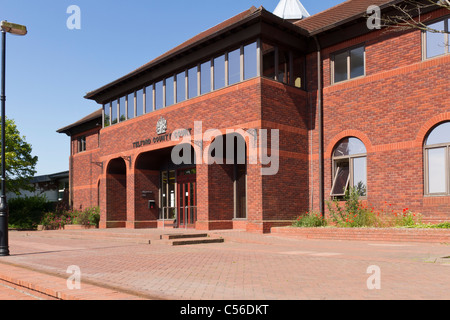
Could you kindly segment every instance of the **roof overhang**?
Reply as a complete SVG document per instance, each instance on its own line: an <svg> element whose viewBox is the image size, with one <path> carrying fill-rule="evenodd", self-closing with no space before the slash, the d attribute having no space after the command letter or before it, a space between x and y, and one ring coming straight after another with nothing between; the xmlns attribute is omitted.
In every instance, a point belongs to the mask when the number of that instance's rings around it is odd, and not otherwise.
<svg viewBox="0 0 450 320"><path fill-rule="evenodd" d="M69 136L71 136L78 133L87 131L94 128L102 126L102 109L99 109L87 116L67 126L56 131L59 133L63 133Z"/></svg>
<svg viewBox="0 0 450 320"><path fill-rule="evenodd" d="M95 100L99 104L106 103L130 92L138 87L143 87L161 79L169 73L176 73L195 63L202 57L210 57L215 54L221 53L237 44L260 37L271 38L277 41L285 41L287 45L294 46L301 50L306 50L306 43L307 31L286 20L280 18L261 7L257 9L253 7L243 17L223 26L211 32L206 31L204 36L191 39L170 51L164 54L145 65L122 77L98 89L86 94L85 99Z"/></svg>

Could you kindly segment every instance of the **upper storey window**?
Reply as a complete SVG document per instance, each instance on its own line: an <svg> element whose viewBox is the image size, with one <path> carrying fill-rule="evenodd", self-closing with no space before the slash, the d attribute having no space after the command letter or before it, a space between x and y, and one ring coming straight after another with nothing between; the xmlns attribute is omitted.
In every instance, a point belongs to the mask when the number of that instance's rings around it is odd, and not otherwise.
<svg viewBox="0 0 450 320"><path fill-rule="evenodd" d="M87 150L86 147L86 136L81 136L83 137L78 138L78 153L79 153L83 152Z"/></svg>
<svg viewBox="0 0 450 320"><path fill-rule="evenodd" d="M348 49L344 51L339 52L332 55L332 75L333 83L337 83L343 81L349 80L355 78L365 75L365 46L359 46L359 47Z"/></svg>
<svg viewBox="0 0 450 320"><path fill-rule="evenodd" d="M427 26L434 31L429 30L424 32L424 56L426 59L450 53L450 37L449 33L450 27L450 18L446 18L444 19Z"/></svg>
<svg viewBox="0 0 450 320"><path fill-rule="evenodd" d="M304 68L305 61L303 56L292 50L278 45L274 45L267 42L262 42L262 57L263 61L262 66L262 76L270 78L300 88L304 88Z"/></svg>
<svg viewBox="0 0 450 320"><path fill-rule="evenodd" d="M292 49L273 44L269 44L264 41L259 39L233 47L224 52L220 52L197 63L188 65L172 74L168 74L145 86L136 89L103 105L104 113L104 128L172 105L259 76L267 77L300 88L304 88L305 62L305 57Z"/></svg>

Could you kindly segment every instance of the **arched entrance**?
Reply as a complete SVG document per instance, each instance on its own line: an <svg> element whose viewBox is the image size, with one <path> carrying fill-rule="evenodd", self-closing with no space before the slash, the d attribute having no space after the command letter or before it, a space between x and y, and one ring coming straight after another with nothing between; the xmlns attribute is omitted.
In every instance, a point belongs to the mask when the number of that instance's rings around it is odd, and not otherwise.
<svg viewBox="0 0 450 320"><path fill-rule="evenodd" d="M159 227L172 226L176 228L195 228L195 223L197 220L197 192L195 154L194 148L188 144L174 147L156 150L143 153L139 155L136 161L135 172L135 194L136 192L135 213L136 221L145 222L148 227L153 227L156 225Z"/></svg>
<svg viewBox="0 0 450 320"><path fill-rule="evenodd" d="M123 158L117 158L110 161L107 168L106 177L106 228L122 228L126 226L127 214L127 189L126 187L127 183L126 164Z"/></svg>

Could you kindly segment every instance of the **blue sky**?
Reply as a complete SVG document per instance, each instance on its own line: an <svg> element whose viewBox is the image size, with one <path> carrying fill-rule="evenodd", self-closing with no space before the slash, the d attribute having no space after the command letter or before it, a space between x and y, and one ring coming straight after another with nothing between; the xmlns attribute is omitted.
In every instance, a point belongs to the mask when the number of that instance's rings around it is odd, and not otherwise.
<svg viewBox="0 0 450 320"><path fill-rule="evenodd" d="M196 0L192 1L180 0L165 1L143 0L120 1L116 0L13 0L0 0L0 20L26 25L29 32L25 37L7 35L6 107L7 117L14 119L21 133L33 148L33 155L38 156L37 175L48 174L68 170L69 148L69 137L56 133L58 129L76 121L101 107L94 102L83 98L86 93L96 89L130 72L199 33L253 6L258 7L262 6L269 11L273 11L280 0ZM303 4L310 14L315 14L344 1L342 0L302 0ZM72 4L81 8L81 30L69 30L65 24L70 16L66 10Z"/></svg>

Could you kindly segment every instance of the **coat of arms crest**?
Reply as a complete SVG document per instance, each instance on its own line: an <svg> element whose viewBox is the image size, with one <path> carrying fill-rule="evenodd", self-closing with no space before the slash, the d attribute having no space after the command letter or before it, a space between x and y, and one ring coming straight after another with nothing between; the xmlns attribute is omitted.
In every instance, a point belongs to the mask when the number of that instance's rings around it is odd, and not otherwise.
<svg viewBox="0 0 450 320"><path fill-rule="evenodd" d="M156 127L156 132L158 135L165 134L167 130L167 120L165 120L162 116L158 121Z"/></svg>

